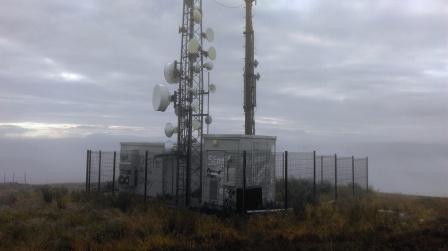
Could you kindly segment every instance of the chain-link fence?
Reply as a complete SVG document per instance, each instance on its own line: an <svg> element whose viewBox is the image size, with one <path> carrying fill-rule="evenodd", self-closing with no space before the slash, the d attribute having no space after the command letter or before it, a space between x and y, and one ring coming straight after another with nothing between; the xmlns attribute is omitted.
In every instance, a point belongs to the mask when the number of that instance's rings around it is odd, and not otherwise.
<svg viewBox="0 0 448 251"><path fill-rule="evenodd" d="M143 195L144 198L151 197L172 197L179 194L177 187L179 176L176 167L176 160L175 156L170 154L160 155L156 155L152 154L148 151L144 152L134 151L108 152L87 150L86 177L86 191L91 192L114 193L118 191Z"/></svg>
<svg viewBox="0 0 448 251"><path fill-rule="evenodd" d="M86 191L91 192L95 191L98 192L113 192L117 191L116 177L116 173L118 169L117 162L119 158L117 152L112 152L94 151L88 150L87 153L86 176Z"/></svg>
<svg viewBox="0 0 448 251"><path fill-rule="evenodd" d="M201 194L202 205L213 207L237 209L242 211L281 208L303 208L308 203L323 201L335 200L360 196L368 190L368 158L342 157L336 155L318 155L314 152L287 152L253 151L249 152L241 151L207 151L204 156L204 166L202 175ZM179 180L186 178L178 173L176 155L152 155L147 152L122 152L121 155L116 152L87 151L86 178L86 190L103 192L130 191L148 197L161 197L182 200L184 196L185 187L180 187L186 183Z"/></svg>

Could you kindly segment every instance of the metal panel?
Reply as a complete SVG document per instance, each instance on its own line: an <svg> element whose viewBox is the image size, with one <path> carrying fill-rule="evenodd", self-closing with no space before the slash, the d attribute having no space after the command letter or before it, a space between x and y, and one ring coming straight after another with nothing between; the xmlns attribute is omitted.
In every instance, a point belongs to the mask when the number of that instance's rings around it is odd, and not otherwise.
<svg viewBox="0 0 448 251"><path fill-rule="evenodd" d="M204 158L206 161L203 175L204 179L203 196L203 202L206 204L211 204L224 207L229 206L234 208L236 205L236 193L237 189L242 187L243 180L242 176L243 172L242 165L242 156L243 151L247 151L247 162L246 179L248 186L257 186L261 187L264 202L272 202L275 198L275 148L276 138L269 136L247 135L204 135ZM217 201L211 198L215 198L210 189L216 184L211 184L211 179L217 179Z"/></svg>

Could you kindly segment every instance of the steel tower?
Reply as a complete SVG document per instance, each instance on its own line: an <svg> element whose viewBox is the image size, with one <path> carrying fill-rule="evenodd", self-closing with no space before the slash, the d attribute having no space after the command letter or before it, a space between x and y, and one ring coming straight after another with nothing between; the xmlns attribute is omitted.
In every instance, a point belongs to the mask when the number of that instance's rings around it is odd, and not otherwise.
<svg viewBox="0 0 448 251"><path fill-rule="evenodd" d="M204 89L204 69L209 70L214 66L210 62L205 63L205 58L215 59L216 52L212 46L209 50L204 50L204 39L212 40L209 34L203 32L202 19L202 0L183 0L183 12L182 25L179 30L181 37L181 49L179 65L180 75L178 89L175 95L175 107L178 117L177 151L178 155L177 166L178 170L176 196L178 205L184 197L186 206L194 206L199 204L201 199L202 182L202 150L204 117L208 116L208 107L206 107L206 113L204 113L204 99L208 100L209 96L208 85L206 92Z"/></svg>
<svg viewBox="0 0 448 251"><path fill-rule="evenodd" d="M254 57L254 33L252 21L252 5L255 0L245 0L246 8L246 29L244 33L245 35L245 56L244 79L244 101L245 123L245 135L255 135L255 119L256 97L256 81L259 77L259 74L255 75L254 70L257 64Z"/></svg>

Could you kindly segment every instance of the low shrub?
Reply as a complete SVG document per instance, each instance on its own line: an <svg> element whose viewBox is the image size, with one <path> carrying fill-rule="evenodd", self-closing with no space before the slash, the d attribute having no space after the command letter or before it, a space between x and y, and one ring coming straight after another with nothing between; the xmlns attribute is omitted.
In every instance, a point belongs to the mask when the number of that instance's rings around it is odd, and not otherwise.
<svg viewBox="0 0 448 251"><path fill-rule="evenodd" d="M47 185L45 186L41 186L39 190L42 196L43 201L49 204L53 202L53 198L54 194L52 193L51 188L51 187Z"/></svg>
<svg viewBox="0 0 448 251"><path fill-rule="evenodd" d="M135 195L131 194L123 193L118 193L118 195L114 196L113 195L110 199L110 202L112 207L117 208L124 212L128 211L131 208L135 205Z"/></svg>
<svg viewBox="0 0 448 251"><path fill-rule="evenodd" d="M9 193L11 194L1 195L0 198L0 205L12 206L13 205L17 202L18 199L16 194L14 193Z"/></svg>
<svg viewBox="0 0 448 251"><path fill-rule="evenodd" d="M56 201L58 209L65 209L67 208L68 200L69 200L67 196L65 195L60 195L62 196L57 196Z"/></svg>

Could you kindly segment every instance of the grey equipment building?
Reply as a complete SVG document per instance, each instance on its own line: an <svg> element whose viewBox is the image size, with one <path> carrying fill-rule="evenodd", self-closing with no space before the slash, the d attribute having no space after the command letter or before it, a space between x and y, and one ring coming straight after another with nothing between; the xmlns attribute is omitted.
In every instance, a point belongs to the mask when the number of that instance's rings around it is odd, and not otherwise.
<svg viewBox="0 0 448 251"><path fill-rule="evenodd" d="M242 194L244 176L246 181L246 197L245 201L247 209L257 209L274 202L275 196L275 167L276 137L255 135L211 134L205 134L203 144L201 186L200 185L201 201L198 206L219 209L225 208L234 209L241 207L243 192ZM145 195L154 198L176 198L176 196L182 196L178 187L185 183L179 180L183 177L178 171L175 152L166 152L164 143L138 143L126 142L121 144L119 187L120 191ZM243 170L243 152L246 152L246 168ZM146 194L145 191L145 176L146 178ZM148 150L148 158L145 157ZM144 170L146 165L148 169Z"/></svg>
<svg viewBox="0 0 448 251"><path fill-rule="evenodd" d="M146 179L146 195L150 197L170 196L174 196L176 184L175 173L176 173L175 166L176 157L173 154L165 152L165 147L163 143L148 143L122 142L120 152L119 173L120 173L118 181L120 192L133 193L141 195L145 195L145 177ZM146 156L146 152L148 152L148 156Z"/></svg>

